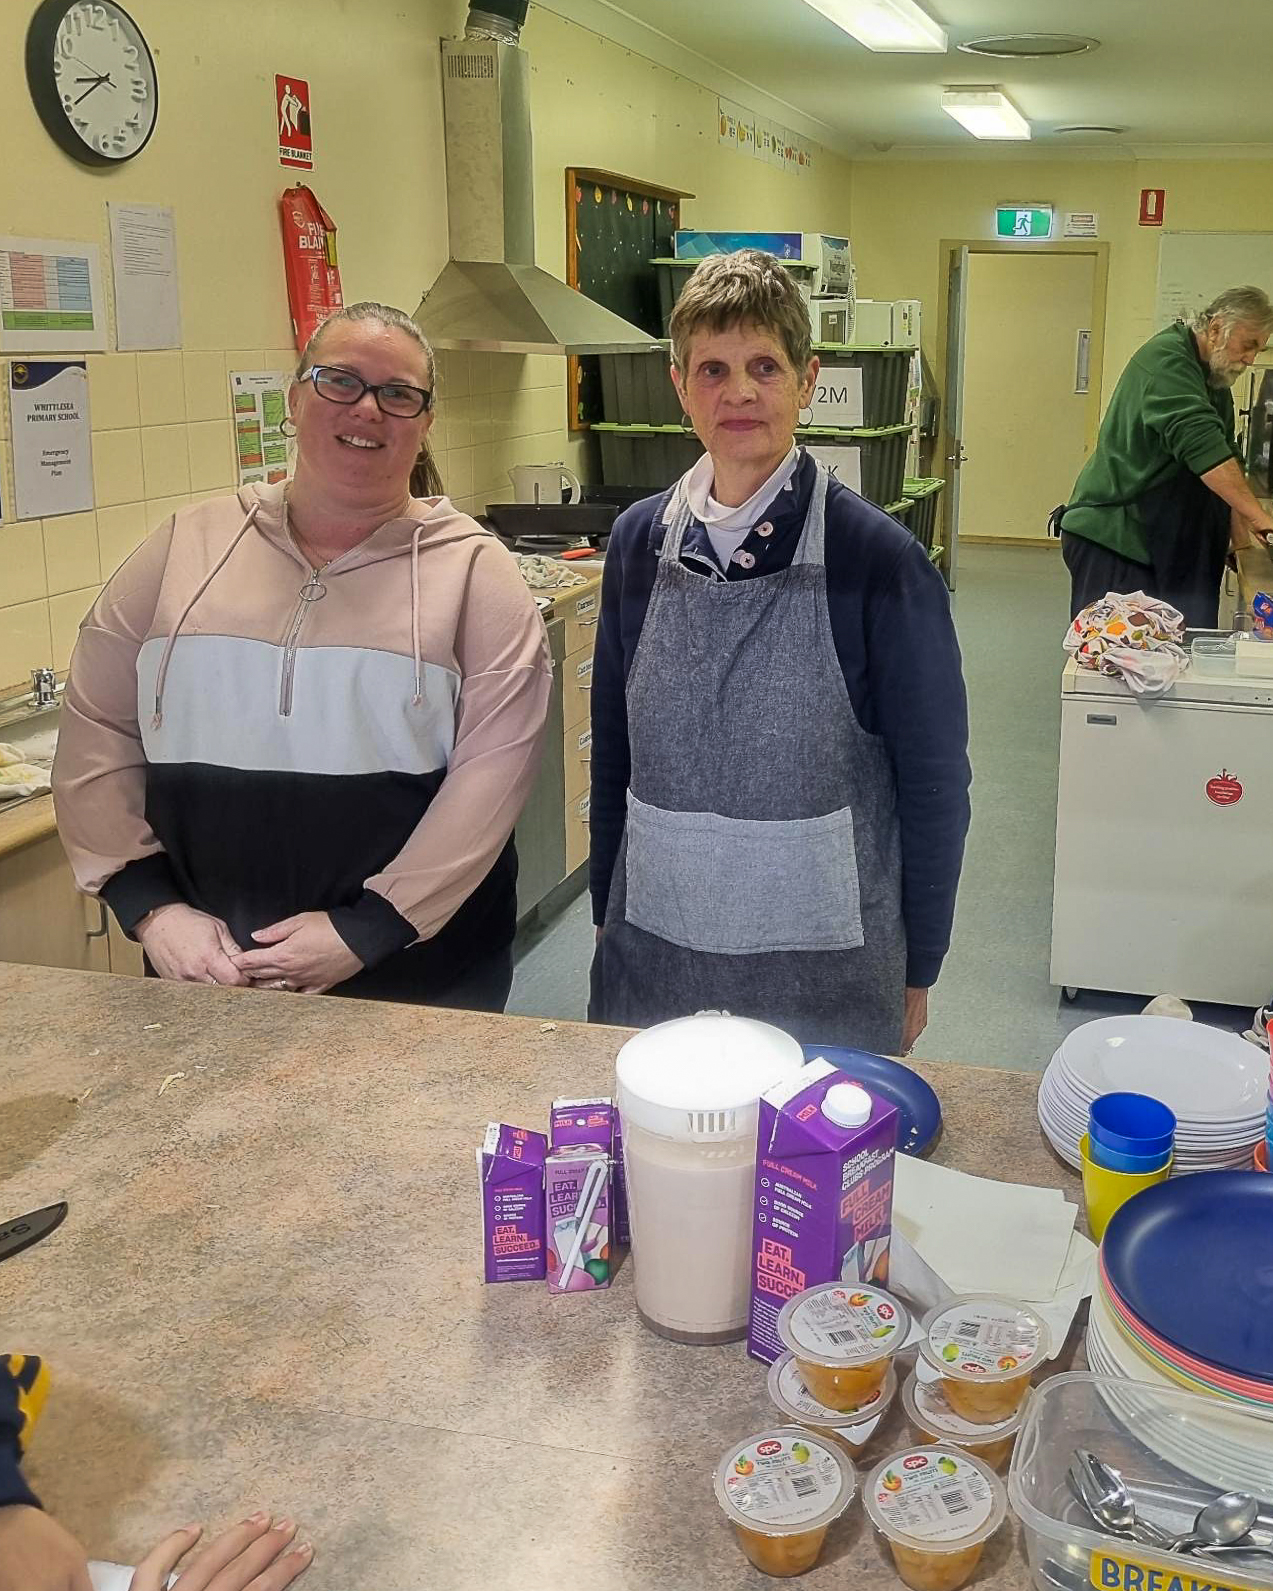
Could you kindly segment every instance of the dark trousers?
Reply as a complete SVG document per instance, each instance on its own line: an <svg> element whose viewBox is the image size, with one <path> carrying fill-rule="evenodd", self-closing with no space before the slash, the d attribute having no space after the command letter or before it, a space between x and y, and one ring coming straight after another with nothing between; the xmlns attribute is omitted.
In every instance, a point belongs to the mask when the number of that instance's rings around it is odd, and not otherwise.
<svg viewBox="0 0 1273 1591"><path fill-rule="evenodd" d="M1180 610L1188 628L1211 629L1217 626L1220 587L1229 544L1229 507L1187 469L1140 498L1136 506L1151 558L1149 565L1128 559L1103 546L1068 532L1062 532L1062 555L1072 577L1071 617L1110 592L1125 594L1139 590Z"/></svg>

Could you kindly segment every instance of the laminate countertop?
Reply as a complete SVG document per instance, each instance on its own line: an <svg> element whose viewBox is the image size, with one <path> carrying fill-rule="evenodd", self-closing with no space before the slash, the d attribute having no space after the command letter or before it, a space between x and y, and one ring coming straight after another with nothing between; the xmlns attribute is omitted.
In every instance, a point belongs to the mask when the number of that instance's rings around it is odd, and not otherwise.
<svg viewBox="0 0 1273 1591"><path fill-rule="evenodd" d="M26 1470L47 1505L97 1557L131 1563L166 1530L196 1518L217 1526L262 1506L297 1518L317 1551L304 1591L586 1587L591 1591L742 1591L771 1584L744 1561L712 1495L712 1471L728 1442L772 1422L764 1371L740 1346L683 1347L654 1336L637 1321L630 1261L606 1292L554 1298L539 1284L483 1285L474 1150L489 1119L543 1128L553 1097L610 1092L621 1029L340 1000L187 986L0 964L0 1215L12 1216L65 1197L71 1212L59 1232L2 1266L3 1350L44 1355L54 1390L33 1439ZM1051 1156L1035 1122L1036 1074L918 1061L942 1099L946 1126L934 1158L967 1171L1078 1192L1077 1178ZM900 1584L855 1501L805 1585L880 1591ZM999 1590L1031 1583L1012 1518L989 1547L973 1585Z"/></svg>

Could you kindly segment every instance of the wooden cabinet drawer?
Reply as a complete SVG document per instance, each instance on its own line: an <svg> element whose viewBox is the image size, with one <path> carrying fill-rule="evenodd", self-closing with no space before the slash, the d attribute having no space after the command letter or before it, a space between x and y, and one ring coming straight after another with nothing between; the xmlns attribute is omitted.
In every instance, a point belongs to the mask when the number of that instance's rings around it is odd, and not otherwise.
<svg viewBox="0 0 1273 1591"><path fill-rule="evenodd" d="M566 864L567 876L587 860L590 847L589 820L590 806L590 792L586 791L580 796L566 804Z"/></svg>
<svg viewBox="0 0 1273 1591"><path fill-rule="evenodd" d="M592 734L590 724L577 725L566 732L563 751L565 796L567 806L587 791L590 785L591 753Z"/></svg>
<svg viewBox="0 0 1273 1591"><path fill-rule="evenodd" d="M572 599L564 599L558 603L558 607L563 613L566 627L565 634L565 650L568 655L584 647L592 647L600 610L600 586L594 586L591 590Z"/></svg>
<svg viewBox="0 0 1273 1591"><path fill-rule="evenodd" d="M593 664L591 644L586 648L567 655L562 665L563 724L567 732L589 721Z"/></svg>

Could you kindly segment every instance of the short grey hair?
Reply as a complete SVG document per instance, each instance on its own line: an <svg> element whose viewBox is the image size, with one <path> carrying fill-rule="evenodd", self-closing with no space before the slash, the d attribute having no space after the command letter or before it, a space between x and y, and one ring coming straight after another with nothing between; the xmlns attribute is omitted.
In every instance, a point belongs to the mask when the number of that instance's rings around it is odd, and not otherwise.
<svg viewBox="0 0 1273 1591"><path fill-rule="evenodd" d="M296 380L302 379L316 361L325 332L339 323L371 322L389 329L401 331L415 341L424 352L429 388L436 396L436 364L433 349L416 322L404 310L372 301L360 301L335 311L322 322L309 338L301 354L294 374ZM443 496L446 490L426 437L411 476L410 491L413 497ZM430 411L436 406L431 398Z"/></svg>
<svg viewBox="0 0 1273 1591"><path fill-rule="evenodd" d="M803 377L812 357L812 335L808 308L792 275L775 256L758 250L746 249L705 258L689 277L674 308L669 324L673 362L680 373L685 373L691 339L699 329L720 333L741 325L755 325L776 334L797 373Z"/></svg>
<svg viewBox="0 0 1273 1591"><path fill-rule="evenodd" d="M1266 292L1254 285L1227 288L1193 319L1192 330L1204 331L1213 319L1219 318L1226 333L1231 332L1238 324L1249 325L1254 330L1266 334L1273 332L1273 303Z"/></svg>

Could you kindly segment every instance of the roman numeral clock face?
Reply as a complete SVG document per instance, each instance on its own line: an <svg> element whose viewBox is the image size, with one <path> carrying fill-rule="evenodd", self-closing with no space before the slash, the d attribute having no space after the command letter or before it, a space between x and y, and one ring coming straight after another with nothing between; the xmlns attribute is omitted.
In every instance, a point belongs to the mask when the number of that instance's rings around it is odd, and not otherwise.
<svg viewBox="0 0 1273 1591"><path fill-rule="evenodd" d="M65 152L84 164L115 165L138 155L154 131L158 110L158 81L152 54L136 22L113 0L43 0L32 20L27 36L26 69L31 98L47 131Z"/></svg>

